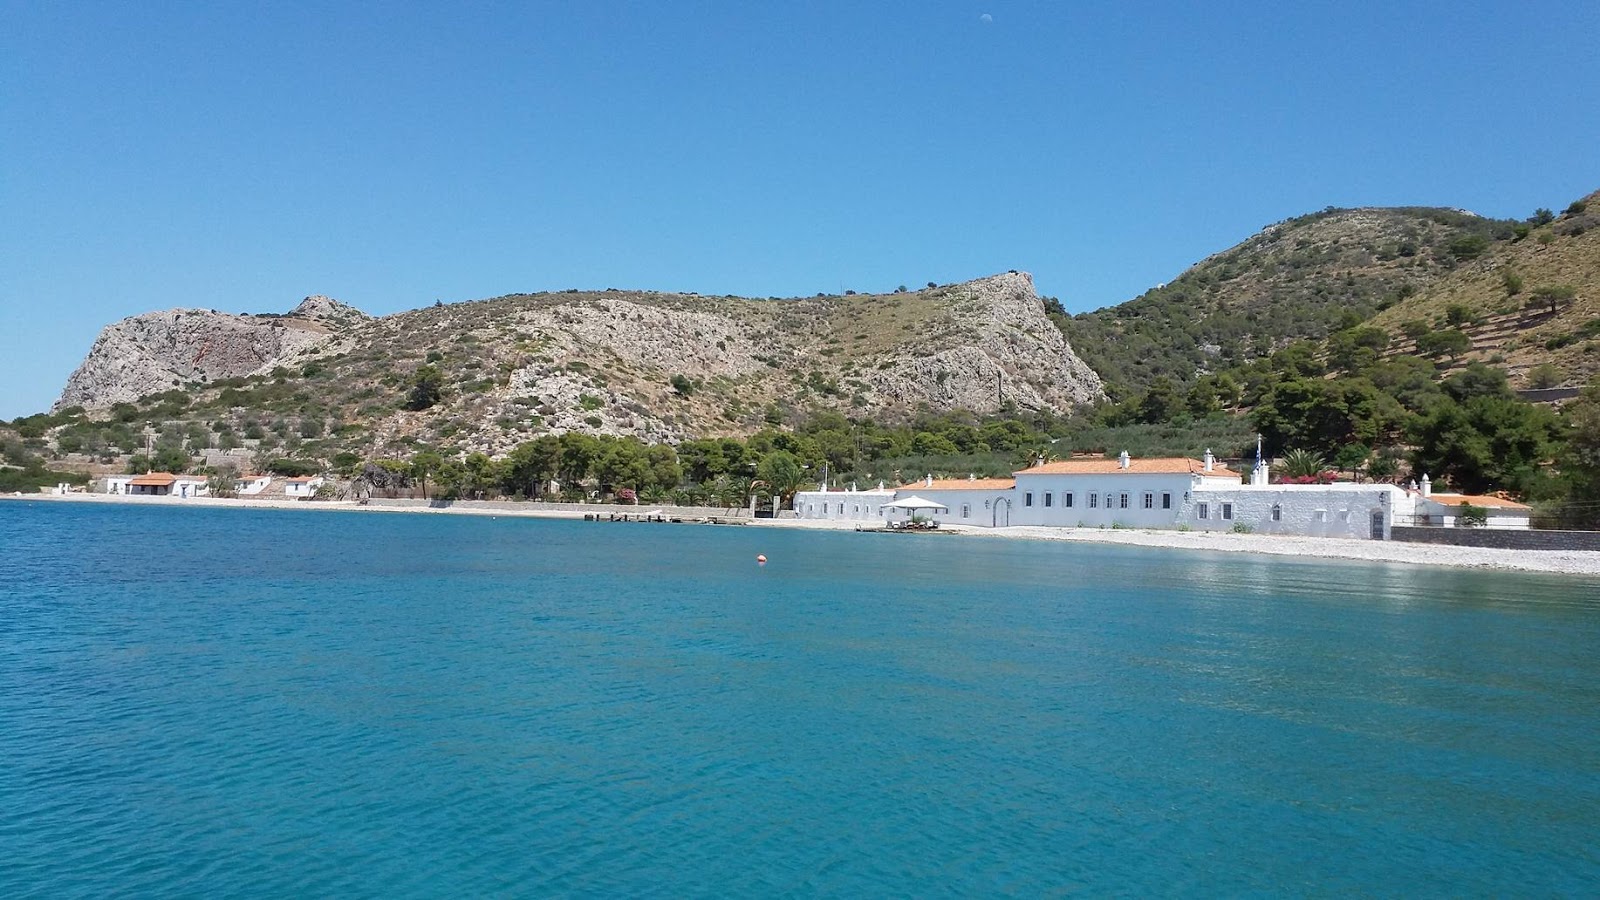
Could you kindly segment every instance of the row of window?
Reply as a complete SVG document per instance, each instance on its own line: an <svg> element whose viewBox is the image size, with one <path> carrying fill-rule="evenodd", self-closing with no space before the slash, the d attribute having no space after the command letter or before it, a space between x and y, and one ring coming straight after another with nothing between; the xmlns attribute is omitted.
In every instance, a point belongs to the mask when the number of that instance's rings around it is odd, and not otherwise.
<svg viewBox="0 0 1600 900"><path fill-rule="evenodd" d="M1130 508L1131 494L1126 492L1119 493L1107 492L1087 492L1086 497L1087 508L1094 509L1100 508L1102 495L1105 509L1117 508L1124 509ZM1142 508L1148 510L1155 509L1157 493L1153 492L1144 492L1142 496ZM1075 497L1073 492L1062 492L1060 496L1062 508L1074 508ZM1160 509L1168 510L1172 509L1172 493L1163 491L1160 495ZM1040 492L1042 507L1053 507L1055 496L1054 492ZM1023 496L1023 506L1030 507L1035 506L1035 493L1026 491Z"/></svg>
<svg viewBox="0 0 1600 900"><path fill-rule="evenodd" d="M869 507L853 504L849 507L850 515L858 515L871 508L873 516L881 513L881 507ZM806 503L806 516L816 515L818 511L818 504L812 503ZM846 510L845 503L837 503L837 515L844 515ZM823 502L820 511L823 516L827 516L829 503Z"/></svg>
<svg viewBox="0 0 1600 900"><path fill-rule="evenodd" d="M1221 520L1232 520L1234 517L1234 504L1230 502L1223 502L1219 504L1220 509L1219 511ZM1210 504L1205 502L1196 504L1196 519L1205 520L1210 517ZM1275 507L1273 512L1277 513L1277 508Z"/></svg>

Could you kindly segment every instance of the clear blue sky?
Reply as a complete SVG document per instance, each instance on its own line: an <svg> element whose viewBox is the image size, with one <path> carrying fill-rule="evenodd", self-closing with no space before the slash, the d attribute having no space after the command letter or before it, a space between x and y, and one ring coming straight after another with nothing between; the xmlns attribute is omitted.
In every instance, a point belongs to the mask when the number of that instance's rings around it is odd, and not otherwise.
<svg viewBox="0 0 1600 900"><path fill-rule="evenodd" d="M962 280L1012 268L1034 272L1037 288L1077 311L1121 302L1274 221L1330 205L1450 205L1498 216L1525 216L1600 188L1600 77L1592 63L1600 2L1484 3L750 2L383 4L0 3L0 418L46 409L103 324L143 311L188 305L234 311L285 311L307 293L326 293L374 313L519 291L616 286L781 297Z"/></svg>

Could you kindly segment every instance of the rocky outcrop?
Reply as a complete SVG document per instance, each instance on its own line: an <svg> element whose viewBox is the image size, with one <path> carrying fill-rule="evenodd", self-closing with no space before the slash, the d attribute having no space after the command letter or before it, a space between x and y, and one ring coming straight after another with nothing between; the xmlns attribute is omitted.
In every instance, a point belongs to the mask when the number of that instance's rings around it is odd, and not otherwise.
<svg viewBox="0 0 1600 900"><path fill-rule="evenodd" d="M200 309L177 309L134 316L105 327L82 364L72 373L54 409L76 406L96 410L176 388L199 387L218 379L264 374L291 357L324 344L348 322L370 318L352 308L323 297L309 297L288 316L230 314Z"/></svg>
<svg viewBox="0 0 1600 900"><path fill-rule="evenodd" d="M880 396L901 404L926 404L939 408L959 408L991 413L1007 407L1038 410L1065 410L1103 397L1101 378L1077 356L1063 335L1047 318L1028 273L1012 272L959 285L949 290L955 299L949 325L943 332L915 336L901 346L892 357L904 361L898 368L874 371L869 379Z"/></svg>
<svg viewBox="0 0 1600 900"><path fill-rule="evenodd" d="M286 316L240 316L185 309L137 316L107 328L56 404L100 408L175 388L193 392L196 406L242 421L319 409L375 451L427 443L500 453L539 434L575 430L669 442L704 435L750 433L779 418L825 409L882 420L906 419L922 409L965 409L981 414L1007 409L1063 412L1104 397L1100 381L1047 316L1028 273L1013 272L918 292L770 300L629 291L524 295L434 306L375 319L326 297L308 297ZM241 397L208 387L219 379L275 373L285 379L282 405L262 410L231 406ZM407 385L422 364L438 369L444 389L441 401L425 410L409 409Z"/></svg>

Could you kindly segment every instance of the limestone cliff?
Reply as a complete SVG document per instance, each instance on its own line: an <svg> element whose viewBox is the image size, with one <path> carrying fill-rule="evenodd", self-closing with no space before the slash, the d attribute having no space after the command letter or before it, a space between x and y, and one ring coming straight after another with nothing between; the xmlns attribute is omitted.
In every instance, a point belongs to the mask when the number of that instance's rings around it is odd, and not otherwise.
<svg viewBox="0 0 1600 900"><path fill-rule="evenodd" d="M906 418L919 410L1065 410L1103 397L1099 377L1081 361L1048 317L1027 273L1014 272L917 292L769 300L631 291L546 293L430 307L373 319L324 298L309 298L288 316L267 317L181 311L140 315L108 327L57 404L101 407L178 387L208 416L245 422L285 416L337 421L343 437L371 452L423 443L498 453L541 433L577 430L669 441L705 435L746 433L818 408L878 419ZM423 364L441 372L444 396L428 409L408 410L408 383ZM272 374L270 391L249 380Z"/></svg>

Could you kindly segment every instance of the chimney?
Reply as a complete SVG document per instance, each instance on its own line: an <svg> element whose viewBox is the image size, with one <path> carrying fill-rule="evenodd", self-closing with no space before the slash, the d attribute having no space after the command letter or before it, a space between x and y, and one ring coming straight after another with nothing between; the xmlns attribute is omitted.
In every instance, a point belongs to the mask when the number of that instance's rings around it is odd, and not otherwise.
<svg viewBox="0 0 1600 900"><path fill-rule="evenodd" d="M1204 454L1203 463L1203 471L1209 473L1214 470L1215 459L1211 449L1207 448Z"/></svg>
<svg viewBox="0 0 1600 900"><path fill-rule="evenodd" d="M1252 471L1250 483L1253 486L1266 486L1269 482L1270 478L1269 463L1263 458L1259 456Z"/></svg>
<svg viewBox="0 0 1600 900"><path fill-rule="evenodd" d="M1420 488L1422 496L1427 497L1431 496L1431 482L1428 475L1424 474L1420 483Z"/></svg>
<svg viewBox="0 0 1600 900"><path fill-rule="evenodd" d="M933 477L930 472L925 478L925 487L931 487L933 483Z"/></svg>
<svg viewBox="0 0 1600 900"><path fill-rule="evenodd" d="M1131 461L1129 453L1124 449L1119 455L1118 462L1120 469L1126 470L1130 468Z"/></svg>

